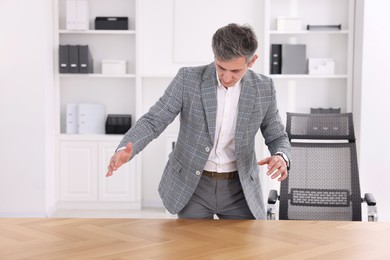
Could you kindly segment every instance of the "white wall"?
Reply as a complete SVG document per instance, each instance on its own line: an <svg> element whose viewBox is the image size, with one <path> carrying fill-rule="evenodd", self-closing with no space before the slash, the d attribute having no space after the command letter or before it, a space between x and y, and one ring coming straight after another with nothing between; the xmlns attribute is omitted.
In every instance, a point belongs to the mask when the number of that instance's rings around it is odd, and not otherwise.
<svg viewBox="0 0 390 260"><path fill-rule="evenodd" d="M360 76L361 82L360 99L357 99L355 108L356 114L360 113L360 118L359 122L360 130L359 143L361 184L362 192L371 192L375 195L378 205L378 211L380 220L390 220L389 186L390 180L390 164L389 157L390 139L388 135L390 127L389 119L390 103L389 63L390 59L390 51L389 47L390 37L389 31L390 19L388 12L390 9L390 1L386 0L366 0L362 2L364 6L363 18L362 63Z"/></svg>
<svg viewBox="0 0 390 260"><path fill-rule="evenodd" d="M0 160L1 170L0 193L0 216L23 216L46 216L45 184L46 180L45 171L52 166L46 161L45 155L49 142L54 139L46 130L51 128L46 125L48 113L45 112L48 98L54 99L48 96L53 85L52 24L52 3L48 0L25 1L21 0L1 0L0 5L0 116L1 120L0 135Z"/></svg>

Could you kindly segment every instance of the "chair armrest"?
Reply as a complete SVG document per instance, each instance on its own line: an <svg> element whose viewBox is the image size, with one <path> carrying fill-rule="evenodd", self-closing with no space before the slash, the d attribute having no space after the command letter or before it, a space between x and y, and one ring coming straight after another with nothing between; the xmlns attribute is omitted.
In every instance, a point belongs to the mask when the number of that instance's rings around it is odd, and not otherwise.
<svg viewBox="0 0 390 260"><path fill-rule="evenodd" d="M277 190L270 190L268 198L268 204L276 204L276 203L278 199L278 194Z"/></svg>
<svg viewBox="0 0 390 260"><path fill-rule="evenodd" d="M376 205L376 201L374 195L371 193L365 193L364 197L364 201L366 202L368 206L374 206Z"/></svg>
<svg viewBox="0 0 390 260"><path fill-rule="evenodd" d="M277 190L270 190L268 198L267 218L267 220L275 220L276 218L276 203L278 199L278 194Z"/></svg>
<svg viewBox="0 0 390 260"><path fill-rule="evenodd" d="M376 201L374 195L370 193L365 193L364 196L363 202L366 202L367 204L368 212L367 210L368 220L370 222L377 222L378 220L377 209L376 205Z"/></svg>

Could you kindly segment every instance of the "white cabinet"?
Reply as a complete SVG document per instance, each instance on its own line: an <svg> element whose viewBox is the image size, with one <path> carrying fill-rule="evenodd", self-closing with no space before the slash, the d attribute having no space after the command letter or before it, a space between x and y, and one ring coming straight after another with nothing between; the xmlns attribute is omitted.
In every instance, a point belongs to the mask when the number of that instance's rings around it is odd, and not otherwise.
<svg viewBox="0 0 390 260"><path fill-rule="evenodd" d="M353 49L354 29L354 20L355 0L264 0L264 40L260 50L263 63L263 73L272 77L275 83L281 115L285 118L285 112L296 112L309 113L311 107L339 107L344 113L352 110ZM307 74L291 75L270 75L270 44L305 44L307 58L329 58L335 61L335 73L331 75L311 75ZM277 20L280 17L298 18L301 22L300 30L277 30ZM306 25L338 25L341 24L341 30L332 30L310 31L306 29Z"/></svg>
<svg viewBox="0 0 390 260"><path fill-rule="evenodd" d="M65 140L60 142L60 158L59 181L59 207L70 208L83 208L106 209L118 208L131 209L140 208L140 176L136 169L136 161L131 161L124 165L112 176L108 178L105 176L110 159L117 146L118 141L73 141L69 141Z"/></svg>
<svg viewBox="0 0 390 260"><path fill-rule="evenodd" d="M84 207L93 208L140 208L141 180L139 176L141 172L141 156L138 156L117 171L115 175L109 178L104 177L108 163L122 137L121 135L111 135L91 133L79 134L67 134L66 127L66 110L67 104L102 104L105 109L105 114L131 114L133 125L142 113L141 80L139 73L139 25L136 18L138 0L87 0L89 13L87 30L68 30L66 24L66 15L67 0L55 0L54 5L54 38L55 86L56 123L57 155L57 193L58 209L63 207L68 209ZM72 73L59 73L59 45L88 45L93 61L93 73L86 74ZM94 22L97 16L102 17L128 17L128 30L96 30ZM125 74L102 74L102 60L113 61L124 61L126 65Z"/></svg>
<svg viewBox="0 0 390 260"><path fill-rule="evenodd" d="M140 188L139 183L140 176L136 170L136 161L131 161L127 163L115 171L114 175L108 178L105 175L107 171L107 167L110 161L111 157L117 146L119 142L104 141L106 142L99 142L98 151L99 156L98 185L98 197L99 201L128 201L135 202L140 201L140 193L139 195Z"/></svg>
<svg viewBox="0 0 390 260"><path fill-rule="evenodd" d="M63 141L60 145L60 201L97 201L98 195L97 187L98 171L97 172L98 164L98 151L96 142L76 141Z"/></svg>

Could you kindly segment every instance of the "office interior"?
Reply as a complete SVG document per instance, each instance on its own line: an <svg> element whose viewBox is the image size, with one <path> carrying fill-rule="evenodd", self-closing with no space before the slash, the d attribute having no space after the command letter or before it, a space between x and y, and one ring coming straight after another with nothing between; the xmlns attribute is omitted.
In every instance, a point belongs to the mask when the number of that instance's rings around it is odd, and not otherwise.
<svg viewBox="0 0 390 260"><path fill-rule="evenodd" d="M0 107L2 123L0 130L1 142L0 146L2 177L0 184L0 217L18 218L23 217L51 217L57 212L61 194L58 173L61 167L59 159L59 136L58 132L59 94L56 90L60 80L55 56L58 46L57 1L43 0L30 1L22 0L2 0L0 4ZM278 102L281 112L308 112L313 100L320 104L342 107L342 112L352 112L354 116L361 187L362 192L372 192L377 200L379 221L390 221L390 204L388 198L390 139L388 135L390 103L390 90L388 83L390 52L388 47L390 18L388 14L390 3L385 0L328 0L336 15L340 2L353 2L353 25L346 37L353 35L351 44L347 51L351 51L351 65L348 76L350 87L345 93L331 86L346 79L326 79L331 90L308 96L305 91L299 91L300 83L306 88L316 88L317 79L310 79L310 85L303 79L287 79L290 91L280 88L277 84L285 84L284 79L276 78L275 85L278 92ZM129 102L134 102L134 118L140 117L157 100L180 67L211 63L213 58L209 49L211 33L228 21L252 24L259 38L259 60L263 59L262 48L268 48L263 41L265 30L264 9L269 1L255 0L229 1L223 0L208 1L204 0L146 0L140 1L132 0L138 4L134 12L136 18L137 64L136 81L143 93L134 98L129 98ZM177 119L164 133L144 150L137 163L136 171L139 183L137 187L139 204L135 203L133 208L163 208L157 189L166 159L167 150L177 131L179 123ZM292 8L301 8L301 13L310 12L305 7L306 0L284 0ZM279 184L263 178L263 189L267 191ZM259 61L254 70L264 74L267 61ZM177 12L178 8L193 10L191 16ZM63 208L81 210L71 203L63 203ZM266 154L259 137L259 157ZM116 204L105 200L104 205ZM115 1L107 1L112 6ZM116 216L109 213L103 216Z"/></svg>

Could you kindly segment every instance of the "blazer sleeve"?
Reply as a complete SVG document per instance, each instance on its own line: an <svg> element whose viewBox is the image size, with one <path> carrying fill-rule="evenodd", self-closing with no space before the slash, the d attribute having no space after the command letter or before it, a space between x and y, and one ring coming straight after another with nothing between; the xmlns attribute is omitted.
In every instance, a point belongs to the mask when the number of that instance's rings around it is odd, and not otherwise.
<svg viewBox="0 0 390 260"><path fill-rule="evenodd" d="M272 79L270 80L271 92L271 101L268 109L261 125L262 134L265 140L265 144L267 145L269 151L273 156L277 152L282 152L287 155L290 160L291 156L291 148L289 140L283 123L280 117L276 99L276 92L273 83Z"/></svg>
<svg viewBox="0 0 390 260"><path fill-rule="evenodd" d="M122 139L118 146L118 148L126 146L129 142L133 142L133 153L132 158L146 147L153 139L157 138L176 117L180 112L182 108L182 93L184 85L184 71L182 67L179 71L168 87L161 98L151 107L149 111L145 114L136 122L134 126L129 129Z"/></svg>

